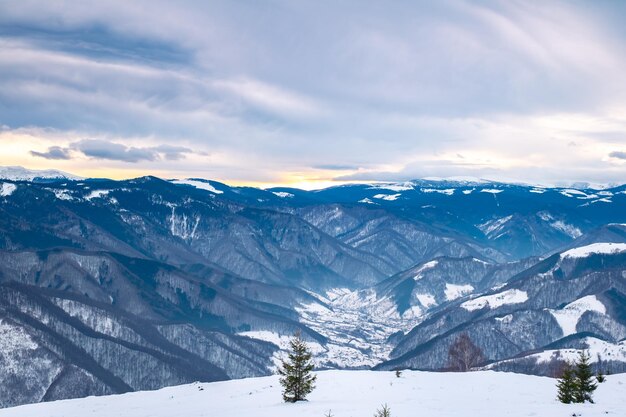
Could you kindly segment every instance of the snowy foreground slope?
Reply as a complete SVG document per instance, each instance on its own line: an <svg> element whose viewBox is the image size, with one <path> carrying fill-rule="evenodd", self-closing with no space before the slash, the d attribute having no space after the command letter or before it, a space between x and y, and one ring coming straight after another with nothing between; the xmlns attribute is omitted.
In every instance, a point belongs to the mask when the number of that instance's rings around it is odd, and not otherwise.
<svg viewBox="0 0 626 417"><path fill-rule="evenodd" d="M334 417L370 416L384 403L388 403L393 417L414 416L482 416L533 416L550 417L575 415L580 416L626 416L626 374L612 375L597 390L595 396L596 404L563 405L556 401L555 380L550 378L489 371L468 373L435 373L405 371L399 379L391 372L355 371L318 371L317 389L310 395L310 401L294 404L281 403L281 390L276 376L211 383L198 383L166 388L159 390L36 404L0 410L0 417L112 417L198 417L202 416L225 417L321 417L331 410Z"/></svg>

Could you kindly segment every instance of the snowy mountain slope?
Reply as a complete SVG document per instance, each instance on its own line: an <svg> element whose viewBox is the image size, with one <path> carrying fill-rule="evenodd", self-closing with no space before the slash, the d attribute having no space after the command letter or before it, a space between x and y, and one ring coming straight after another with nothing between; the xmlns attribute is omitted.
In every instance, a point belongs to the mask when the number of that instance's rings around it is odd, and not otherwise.
<svg viewBox="0 0 626 417"><path fill-rule="evenodd" d="M554 253L561 252L570 249L585 246L596 243L626 243L626 224L612 223L607 224L592 230L566 245L558 250L555 250Z"/></svg>
<svg viewBox="0 0 626 417"><path fill-rule="evenodd" d="M605 374L612 374L626 371L626 340L614 344L592 336L581 334L574 337L560 341L542 351L488 364L484 369L512 372L529 372L537 375L558 376L565 361L572 363L576 362L581 348L586 348L590 356L590 362L593 368L599 370Z"/></svg>
<svg viewBox="0 0 626 417"><path fill-rule="evenodd" d="M393 417L407 417L416 415L450 417L462 415L491 417L508 416L526 416L559 417L568 415L597 416L621 416L626 406L623 391L626 375L610 375L594 394L595 404L561 404L556 399L555 379L489 371L466 373L434 373L406 371L399 379L391 372L351 371L318 371L317 388L308 396L308 401L291 404L281 403L281 392L277 376L213 383L197 383L173 387L150 392L139 392L120 395L51 402L0 410L0 417L83 417L87 415L94 417L161 417L182 416L189 417L212 416L247 417L320 417L331 411L334 417L370 416L384 404L388 405Z"/></svg>
<svg viewBox="0 0 626 417"><path fill-rule="evenodd" d="M454 257L475 256L481 259L501 261L507 258L498 251L475 242L449 229L433 227L433 225L414 219L406 218L403 214L375 208L359 206L345 206L337 204L313 205L297 209L295 213L324 232L357 249L379 256L395 267L396 272L398 267L405 269L423 261L439 256L450 256Z"/></svg>
<svg viewBox="0 0 626 417"><path fill-rule="evenodd" d="M394 267L375 255L361 251L334 239L298 217L288 213L250 207L217 198L217 194L187 186L178 186L152 177L128 181L89 181L73 184L21 184L0 207L0 229L6 233L5 247L14 249L35 247L42 248L65 246L120 252L130 256L144 256L178 265L211 263L242 277L265 282L315 287L341 284L351 286L373 283L384 278ZM98 198L86 198L93 196L94 191L99 191ZM64 199L57 198L63 192Z"/></svg>
<svg viewBox="0 0 626 417"><path fill-rule="evenodd" d="M619 186L602 190L535 187L526 185L508 184L479 181L418 180L396 184L346 185L307 193L308 197L316 198L321 202L331 202L343 204L354 204L406 214L419 221L485 240L492 246L514 258L540 255L564 245L586 232L610 222L623 223L624 212L623 208L626 203L625 186Z"/></svg>
<svg viewBox="0 0 626 417"><path fill-rule="evenodd" d="M477 181L416 181L388 184L350 185L314 191L233 187L214 181L199 179L165 181L151 176L125 181L51 179L32 181L1 180L0 204L0 285L6 296L0 301L0 317L11 324L12 333L29 335L38 347L30 350L19 344L25 364L33 350L33 377L5 387L12 392L26 392L13 403L151 388L194 380L194 372L211 370L230 378L268 373L292 331L301 329L316 348L317 362L324 367L370 367L424 343L411 329L432 326L432 318L450 311L450 322L440 327L452 337L466 325L494 346L494 360L506 360L538 346L547 349L576 347L586 335L617 344L623 332L625 298L619 286L619 263L610 255L585 261L555 258L519 258L529 253L545 257L559 248L572 249L572 242L619 242L626 218L624 186L600 191L542 188ZM125 355L161 371L152 379L140 375L139 369L124 365ZM606 308L583 312L574 324L570 320L592 294ZM432 360L440 360L448 340L434 329ZM510 329L509 318L519 334L508 335L515 343L488 337L490 329ZM542 297L517 283L548 272L547 279L537 278L534 287L547 289ZM36 363L58 363L46 375L38 373ZM522 270L531 271L499 290L495 288ZM10 367L0 368L0 377L16 378ZM147 340L134 329L146 327L153 336ZM191 362L205 364L194 370L175 364ZM529 300L509 304L523 291ZM473 296L472 308L459 307ZM568 286L563 277L578 277ZM119 367L106 358L121 358ZM112 384L111 376L125 384ZM550 272L556 261L561 266Z"/></svg>
<svg viewBox="0 0 626 417"><path fill-rule="evenodd" d="M525 261L502 264L491 264L472 258L458 258L440 257L417 265L372 287L356 290L345 288L334 288L322 294L315 294L315 298L323 302L303 302L295 308L300 317L300 321L327 338L325 344L315 346L316 363L321 367L340 368L366 368L388 360L397 340L423 320L427 313L465 295L486 290L497 284L501 284L537 261L530 259ZM251 332L246 335L274 342L282 348L287 348L287 336L283 335Z"/></svg>
<svg viewBox="0 0 626 417"><path fill-rule="evenodd" d="M170 266L143 259L127 258L121 255L57 249L53 251L0 253L0 277L10 277L11 281L0 284L0 317L6 328L3 333L6 340L15 339L20 343L5 345L0 353L6 360L0 361L0 374L5 382L0 388L0 407L51 399L159 388L168 385L201 379L207 381L267 374L277 347L233 334L242 330L272 330L290 334L300 328L308 336L324 339L299 323L293 310L249 297L245 298L187 274ZM233 285L244 285L236 278L217 272L219 285L227 280ZM282 290L297 302L297 292ZM250 290L262 291L262 287L251 285ZM308 301L315 300L303 293L300 297ZM266 288L267 294L282 289ZM212 279L205 267L202 275Z"/></svg>
<svg viewBox="0 0 626 417"><path fill-rule="evenodd" d="M61 171L55 170L31 170L16 166L0 166L0 179L6 179L16 181L20 181L47 180L52 179L59 180L80 180L84 178Z"/></svg>
<svg viewBox="0 0 626 417"><path fill-rule="evenodd" d="M376 285L375 290L380 298L389 297L396 306L399 314L403 315L407 310L419 311L422 315L437 306L472 293L484 292L493 287L507 282L511 277L535 264L538 260L531 258L520 261L501 264L491 263L472 257L438 257L430 261L418 264L412 268L395 275Z"/></svg>
<svg viewBox="0 0 626 417"><path fill-rule="evenodd" d="M409 367L421 369L439 369L447 367L447 348L460 333L467 332L483 351L488 361L500 361L547 349L563 340L578 339L577 349L581 347L581 335L591 335L612 344L617 344L626 338L626 319L624 299L626 292L626 254L606 249L614 244L593 244L554 255L519 274L502 287L478 296L474 295L433 313L401 340L392 353L393 359L380 365L380 369L391 369L395 367Z"/></svg>

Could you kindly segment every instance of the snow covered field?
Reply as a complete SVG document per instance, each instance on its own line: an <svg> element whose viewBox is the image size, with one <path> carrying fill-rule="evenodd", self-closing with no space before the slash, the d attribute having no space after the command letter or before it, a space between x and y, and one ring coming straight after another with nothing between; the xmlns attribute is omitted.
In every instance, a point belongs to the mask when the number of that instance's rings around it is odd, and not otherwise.
<svg viewBox="0 0 626 417"><path fill-rule="evenodd" d="M545 417L565 417L573 415L584 417L601 416L626 416L626 374L608 376L608 381L600 385L595 395L596 404L563 405L556 401L555 379L489 371L468 373L434 373L405 371L399 379L391 372L353 371L318 371L317 389L310 395L309 402L286 404L281 401L281 390L276 376L214 383L199 383L146 392L45 403L0 410L0 417L201 417L323 417L330 409L335 417L369 417L384 403L388 403L393 417L446 417L451 416L474 417L532 416Z"/></svg>

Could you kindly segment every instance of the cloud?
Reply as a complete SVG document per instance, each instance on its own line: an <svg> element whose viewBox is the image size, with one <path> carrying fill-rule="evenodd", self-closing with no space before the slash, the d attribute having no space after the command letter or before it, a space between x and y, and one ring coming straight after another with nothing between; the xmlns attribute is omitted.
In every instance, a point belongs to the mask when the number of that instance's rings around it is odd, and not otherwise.
<svg viewBox="0 0 626 417"><path fill-rule="evenodd" d="M296 116L312 116L321 113L321 106L311 99L299 94L257 80L249 79L235 79L233 80L219 80L214 82L214 86L235 95L250 104L269 111L284 114Z"/></svg>
<svg viewBox="0 0 626 417"><path fill-rule="evenodd" d="M52 146L45 152L30 151L30 154L37 157L54 160L68 160L72 159L72 152L81 154L89 158L94 159L126 162L131 163L136 163L144 161L150 162L163 160L174 161L184 159L186 155L194 152L189 148L180 146L162 145L151 147L129 147L125 145L104 140L94 139L86 139L71 143L68 147Z"/></svg>
<svg viewBox="0 0 626 417"><path fill-rule="evenodd" d="M153 161L158 158L158 154L154 149L148 148L144 148L128 147L124 145L101 140L91 139L86 139L72 144L71 147L87 156L95 159L99 159L119 161L130 162L149 161Z"/></svg>
<svg viewBox="0 0 626 417"><path fill-rule="evenodd" d="M345 178L389 179L421 176L478 175L524 176L529 169L537 176L604 177L614 181L626 177L626 166L611 152L624 142L626 90L621 81L626 70L626 32L620 19L626 12L626 5L619 2L471 2L461 1L435 2L419 6L403 0L390 7L354 0L331 6L326 2L275 1L270 14L262 2L194 1L169 2L158 0L87 2L68 8L64 3L26 0L9 4L0 2L0 123L9 129L32 128L55 130L59 134L26 147L23 156L56 163L66 170L97 158L104 169L122 166L134 175L159 170L165 176L194 170L226 180L272 180L301 175L332 175L326 171L341 171ZM198 157L211 150L211 164Z"/></svg>
<svg viewBox="0 0 626 417"><path fill-rule="evenodd" d="M188 148L179 146L163 145L151 148L148 148L154 151L161 155L165 159L171 161L176 161L184 158L186 154L192 153L192 150ZM206 154L207 153L201 153Z"/></svg>
<svg viewBox="0 0 626 417"><path fill-rule="evenodd" d="M626 152L620 151L614 151L609 154L609 157L626 160Z"/></svg>
<svg viewBox="0 0 626 417"><path fill-rule="evenodd" d="M70 154L69 149L58 146L50 146L48 150L44 152L30 151L30 154L34 156L51 160L68 160L72 158Z"/></svg>
<svg viewBox="0 0 626 417"><path fill-rule="evenodd" d="M323 170L340 171L345 171L358 170L359 166L355 165L339 164L317 164L319 165L315 165L311 168Z"/></svg>

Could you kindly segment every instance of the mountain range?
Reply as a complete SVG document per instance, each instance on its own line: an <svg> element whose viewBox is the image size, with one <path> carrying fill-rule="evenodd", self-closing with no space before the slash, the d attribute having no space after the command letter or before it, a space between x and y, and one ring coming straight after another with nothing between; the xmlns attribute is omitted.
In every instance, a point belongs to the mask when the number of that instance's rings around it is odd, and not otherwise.
<svg viewBox="0 0 626 417"><path fill-rule="evenodd" d="M204 179L167 180L149 176L130 180L86 179L59 172L0 169L0 379L0 406L150 389L196 381L215 381L271 374L290 335L300 330L313 350L319 368L446 369L448 346L464 332L485 352L482 368L548 375L577 348L589 347L596 365L615 373L626 370L626 185L601 189L544 187L473 180L418 180L399 183L352 184L311 191L288 188L235 187Z"/></svg>

